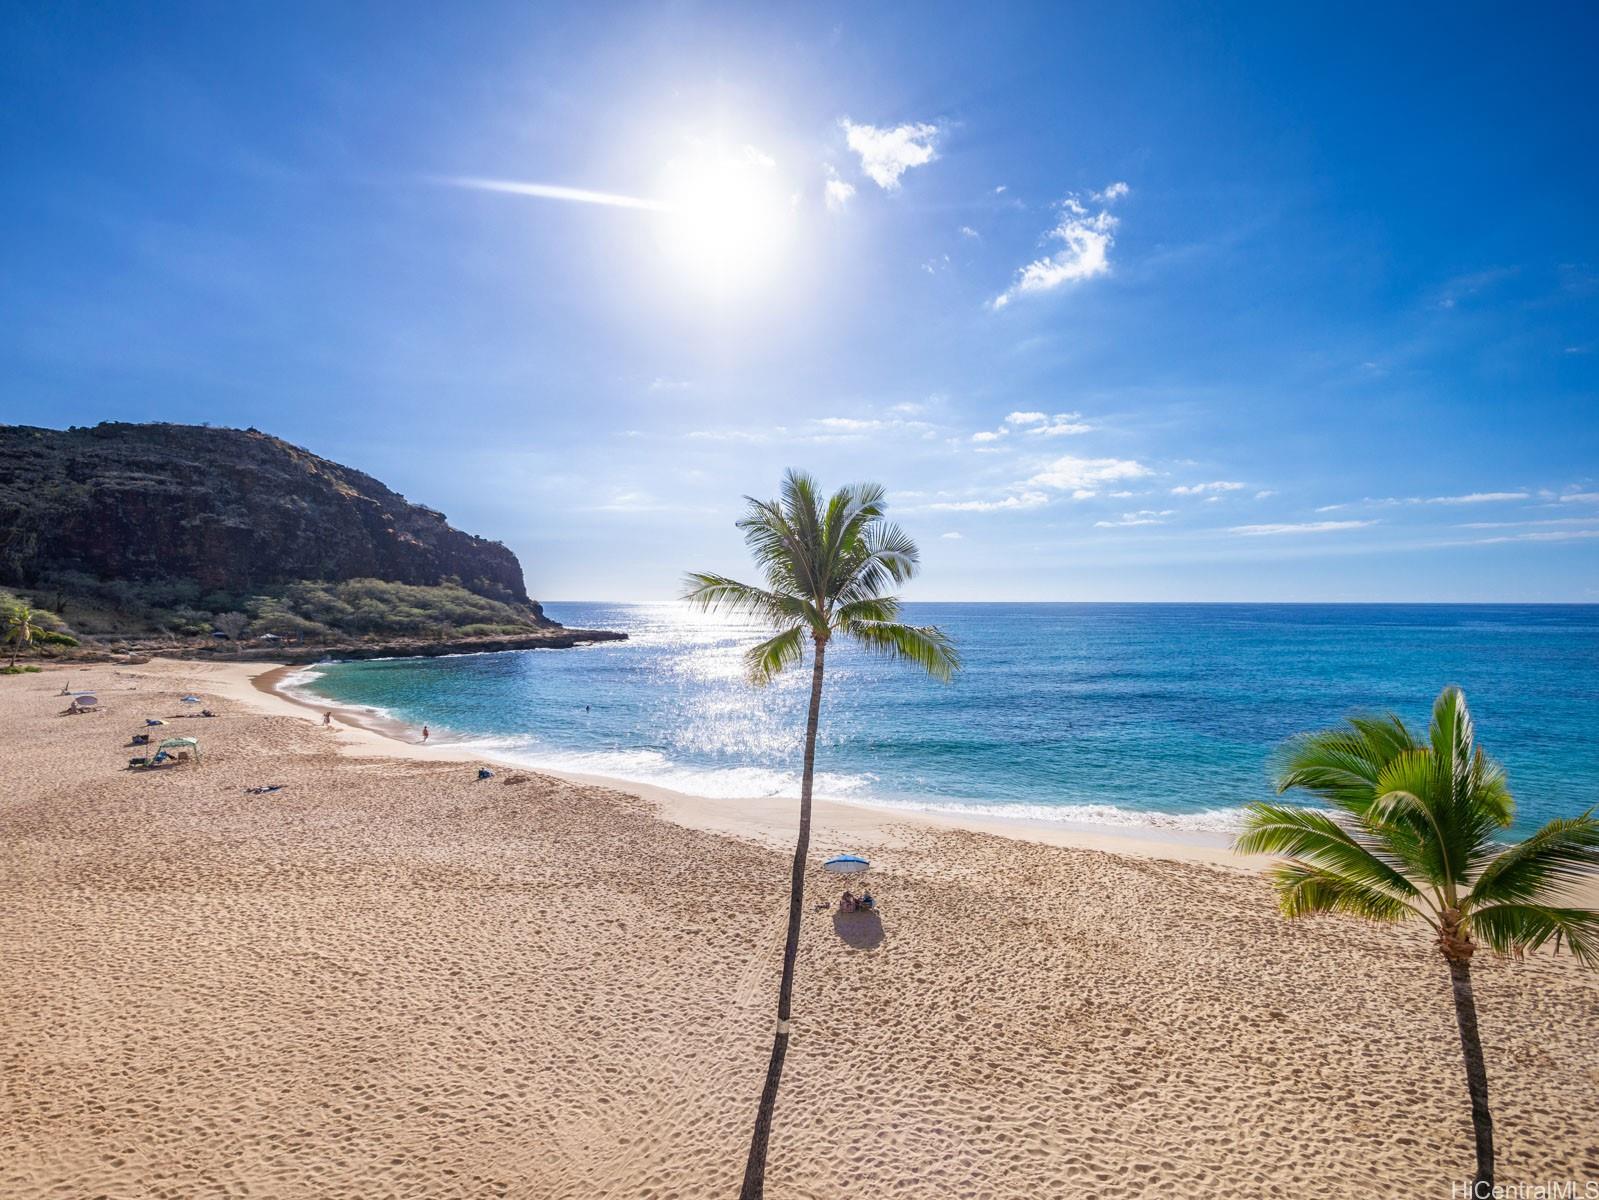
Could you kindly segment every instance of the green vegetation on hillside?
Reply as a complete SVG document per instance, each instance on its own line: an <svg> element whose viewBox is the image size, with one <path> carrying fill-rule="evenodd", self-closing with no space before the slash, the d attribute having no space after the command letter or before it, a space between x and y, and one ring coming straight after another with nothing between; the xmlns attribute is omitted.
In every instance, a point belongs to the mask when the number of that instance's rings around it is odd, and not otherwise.
<svg viewBox="0 0 1599 1200"><path fill-rule="evenodd" d="M398 638L466 637L522 634L543 626L535 608L482 596L451 580L436 586L417 586L366 578L339 582L301 581L248 595L205 589L191 579L156 582L102 581L83 574L61 573L36 587L0 593L0 639L9 639L8 622L12 610L31 609L37 631L31 645L75 645L68 630L94 642L209 638L219 632L231 640L257 638L264 634L313 642Z"/></svg>

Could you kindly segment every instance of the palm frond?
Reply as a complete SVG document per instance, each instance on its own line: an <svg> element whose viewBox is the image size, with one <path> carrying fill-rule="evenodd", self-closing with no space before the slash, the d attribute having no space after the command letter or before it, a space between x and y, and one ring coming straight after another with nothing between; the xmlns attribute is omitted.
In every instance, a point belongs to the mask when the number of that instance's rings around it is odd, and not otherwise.
<svg viewBox="0 0 1599 1200"><path fill-rule="evenodd" d="M841 628L855 622L896 622L900 616L901 606L897 598L888 596L875 596L845 601L835 610L834 621Z"/></svg>
<svg viewBox="0 0 1599 1200"><path fill-rule="evenodd" d="M1379 887L1367 885L1341 874L1304 862L1295 860L1279 864L1270 873L1278 898L1280 910L1289 918L1332 913L1351 915L1378 922L1393 922L1412 915L1422 915L1406 900Z"/></svg>
<svg viewBox="0 0 1599 1200"><path fill-rule="evenodd" d="M931 675L946 682L960 669L960 658L952 642L944 632L935 627L917 627L896 622L869 620L853 620L838 627L842 632L875 652L920 666Z"/></svg>
<svg viewBox="0 0 1599 1200"><path fill-rule="evenodd" d="M1329 814L1313 809L1264 803L1247 804L1243 832L1235 841L1235 849L1246 854L1274 854L1309 862L1330 875L1334 874L1366 889L1384 890L1403 897L1420 897L1420 892L1390 858L1362 842Z"/></svg>
<svg viewBox="0 0 1599 1200"><path fill-rule="evenodd" d="M1476 878L1467 901L1467 908L1490 903L1534 902L1579 881L1599 876L1599 824L1592 809L1578 817L1551 820L1528 838L1494 856Z"/></svg>
<svg viewBox="0 0 1599 1200"><path fill-rule="evenodd" d="M1290 739L1279 754L1275 782L1278 793L1296 789L1307 791L1335 807L1359 813L1375 798L1374 786L1382 770L1395 755L1413 747L1403 726L1393 717L1387 723L1367 718L1351 722L1349 727L1302 734Z"/></svg>
<svg viewBox="0 0 1599 1200"><path fill-rule="evenodd" d="M1552 942L1557 952L1563 944L1586 966L1599 967L1599 912L1586 909L1522 903L1499 903L1475 910L1469 917L1469 928L1478 940L1499 954L1517 956Z"/></svg>
<svg viewBox="0 0 1599 1200"><path fill-rule="evenodd" d="M745 665L750 680L758 685L764 686L784 670L803 659L805 628L801 626L794 626L751 648L745 655Z"/></svg>
<svg viewBox="0 0 1599 1200"><path fill-rule="evenodd" d="M771 591L718 575L706 573L690 573L685 578L684 601L701 610L753 617L772 626L781 627L796 623L802 623L825 632L825 624L812 604L802 598Z"/></svg>

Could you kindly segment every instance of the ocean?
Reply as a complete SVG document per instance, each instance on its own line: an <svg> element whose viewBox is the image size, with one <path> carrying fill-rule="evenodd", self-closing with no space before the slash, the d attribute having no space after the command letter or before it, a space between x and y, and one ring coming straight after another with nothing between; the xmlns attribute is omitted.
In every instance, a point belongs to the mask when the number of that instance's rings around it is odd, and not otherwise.
<svg viewBox="0 0 1599 1200"><path fill-rule="evenodd" d="M878 806L1222 833L1234 829L1242 803L1270 797L1273 755L1287 736L1363 712L1396 712L1424 733L1432 700L1447 683L1464 687L1483 746L1506 766L1518 806L1518 831L1599 802L1599 606L958 603L907 605L907 620L943 626L959 646L966 668L950 685L844 645L830 646L818 757L817 796ZM481 746L484 753L533 766L597 774L711 796L797 795L810 669L801 667L765 689L744 682L740 654L761 635L751 628L689 612L677 604L561 603L545 605L550 616L568 626L625 630L631 640L569 649L319 664L294 678L301 694L371 711Z"/></svg>

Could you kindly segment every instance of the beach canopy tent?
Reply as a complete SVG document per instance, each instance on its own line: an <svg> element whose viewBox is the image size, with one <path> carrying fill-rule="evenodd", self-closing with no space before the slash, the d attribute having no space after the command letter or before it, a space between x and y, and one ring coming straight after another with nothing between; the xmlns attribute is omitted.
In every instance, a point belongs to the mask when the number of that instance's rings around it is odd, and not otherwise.
<svg viewBox="0 0 1599 1200"><path fill-rule="evenodd" d="M173 737L162 740L156 748L157 755L162 751L170 751L175 752L181 750L192 749L195 761L200 761L200 749L197 739L190 737Z"/></svg>
<svg viewBox="0 0 1599 1200"><path fill-rule="evenodd" d="M184 703L201 703L201 697L192 694L183 696L180 700Z"/></svg>
<svg viewBox="0 0 1599 1200"><path fill-rule="evenodd" d="M868 859L855 855L839 855L825 861L822 868L831 873L841 875L854 875L864 873L870 866Z"/></svg>

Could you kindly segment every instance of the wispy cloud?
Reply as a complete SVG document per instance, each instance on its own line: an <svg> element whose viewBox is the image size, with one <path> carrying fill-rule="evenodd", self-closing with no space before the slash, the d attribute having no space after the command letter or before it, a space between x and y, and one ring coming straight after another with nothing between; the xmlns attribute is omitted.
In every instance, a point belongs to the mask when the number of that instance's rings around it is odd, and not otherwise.
<svg viewBox="0 0 1599 1200"><path fill-rule="evenodd" d="M653 392L683 391L688 390L691 386L690 382L683 380L676 380L664 377L657 377L650 382L649 390Z"/></svg>
<svg viewBox="0 0 1599 1200"><path fill-rule="evenodd" d="M1246 536L1267 536L1324 533L1363 528L1378 524L1373 520L1345 520L1296 523L1259 524L1236 526L1228 530L1232 534Z"/></svg>
<svg viewBox="0 0 1599 1200"><path fill-rule="evenodd" d="M964 225L958 230L961 235L970 239L980 239L981 236L977 230L969 226Z"/></svg>
<svg viewBox="0 0 1599 1200"><path fill-rule="evenodd" d="M1081 420L1081 414L1074 412L1050 414L1039 411L1016 411L1008 414L1001 425L995 429L975 432L971 437L972 442L993 443L1015 432L1032 436L1051 437L1075 435L1091 432L1094 426Z"/></svg>
<svg viewBox="0 0 1599 1200"><path fill-rule="evenodd" d="M993 499L977 499L961 501L941 501L928 504L922 507L935 511L988 512L1038 508L1048 503L1048 494L1036 491L1028 491Z"/></svg>
<svg viewBox="0 0 1599 1200"><path fill-rule="evenodd" d="M1463 505L1510 502L1529 499L1532 493L1524 491L1477 492L1455 495L1424 497L1389 497L1377 498L1367 497L1357 501L1343 502L1319 506L1315 512L1330 512L1359 507L1390 507L1404 505Z"/></svg>
<svg viewBox="0 0 1599 1200"><path fill-rule="evenodd" d="M1243 490L1247 485L1241 482L1229 481L1212 481L1188 485L1179 485L1170 489L1172 495L1194 496Z"/></svg>
<svg viewBox="0 0 1599 1200"><path fill-rule="evenodd" d="M964 540L964 535L956 531L950 531L940 535L942 540Z"/></svg>
<svg viewBox="0 0 1599 1200"><path fill-rule="evenodd" d="M1138 461L1112 458L1088 458L1072 456L1062 456L1051 462L1047 468L1031 477L1027 484L1059 491L1070 492L1075 499L1087 499L1097 495L1100 488L1107 483L1144 477L1153 473L1151 469Z"/></svg>
<svg viewBox="0 0 1599 1200"><path fill-rule="evenodd" d="M1577 529L1575 530L1541 530L1481 539L1477 539L1477 544L1499 544L1513 542L1558 542L1590 539L1599 537L1599 529Z"/></svg>
<svg viewBox="0 0 1599 1200"><path fill-rule="evenodd" d="M1432 504L1458 505L1515 501L1528 499L1530 494L1522 490L1512 492L1481 492L1450 496L1426 497L1422 502Z"/></svg>
<svg viewBox="0 0 1599 1200"><path fill-rule="evenodd" d="M435 181L445 186L586 204L666 212L667 205L655 200L551 184L470 177L445 177Z"/></svg>
<svg viewBox="0 0 1599 1200"><path fill-rule="evenodd" d="M936 124L928 123L903 124L892 128L877 127L869 124L857 124L844 117L839 124L845 133L847 146L860 158L862 171L883 190L899 190L901 176L909 169L929 163L937 157L935 143L940 131Z"/></svg>
<svg viewBox="0 0 1599 1200"><path fill-rule="evenodd" d="M1071 194L1061 203L1061 219L1047 236L1062 243L1062 248L1021 268L1012 286L992 301L992 308L1001 308L1020 295L1050 291L1066 284L1078 282L1108 273L1110 269L1109 253L1114 243L1114 233L1120 221L1104 207L1092 213L1076 194ZM1117 183L1101 192L1090 193L1089 199L1102 205L1126 196L1130 190L1125 183Z"/></svg>
<svg viewBox="0 0 1599 1200"><path fill-rule="evenodd" d="M1174 510L1141 510L1136 512L1122 514L1119 518L1112 520L1100 520L1095 522L1095 526L1101 528L1117 528L1165 524L1165 519L1174 514Z"/></svg>
<svg viewBox="0 0 1599 1200"><path fill-rule="evenodd" d="M1559 499L1563 502L1599 502L1599 492L1576 492L1562 495Z"/></svg>

